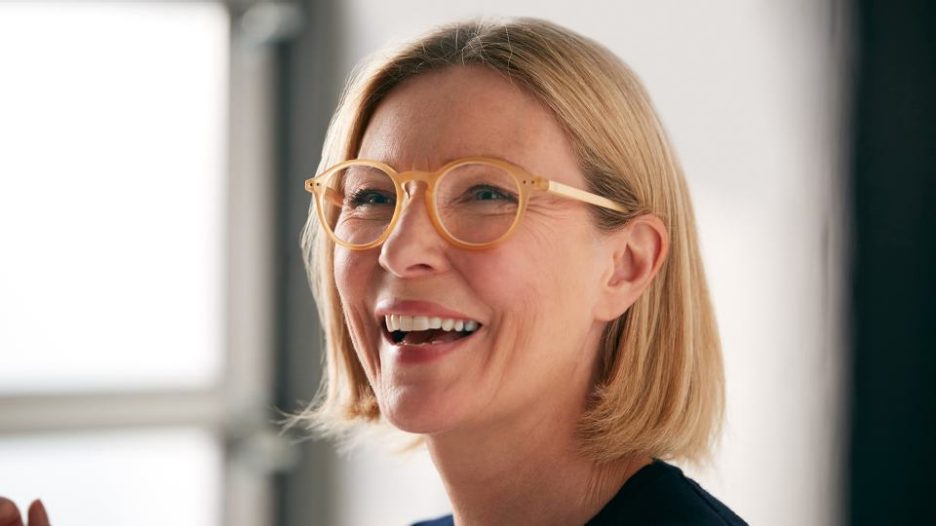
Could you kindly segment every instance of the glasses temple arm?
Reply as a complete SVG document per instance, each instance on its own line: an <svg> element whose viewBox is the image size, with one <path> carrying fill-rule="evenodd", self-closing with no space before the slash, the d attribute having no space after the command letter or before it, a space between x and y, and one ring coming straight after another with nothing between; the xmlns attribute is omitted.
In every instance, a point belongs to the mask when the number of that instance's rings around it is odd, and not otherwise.
<svg viewBox="0 0 936 526"><path fill-rule="evenodd" d="M626 208L622 205L616 202L601 196L550 180L548 183L547 191L594 205L624 213L627 212Z"/></svg>

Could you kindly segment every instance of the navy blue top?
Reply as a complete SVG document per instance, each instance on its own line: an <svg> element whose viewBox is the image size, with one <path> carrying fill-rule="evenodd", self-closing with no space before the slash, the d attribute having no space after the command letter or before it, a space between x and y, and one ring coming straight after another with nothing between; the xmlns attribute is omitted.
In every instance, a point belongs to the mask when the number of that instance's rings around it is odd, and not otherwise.
<svg viewBox="0 0 936 526"><path fill-rule="evenodd" d="M655 460L629 478L617 493L599 513L588 522L585 526L747 526L745 522L676 467L659 460ZM453 516L449 515L436 519L417 523L412 526L454 526Z"/></svg>

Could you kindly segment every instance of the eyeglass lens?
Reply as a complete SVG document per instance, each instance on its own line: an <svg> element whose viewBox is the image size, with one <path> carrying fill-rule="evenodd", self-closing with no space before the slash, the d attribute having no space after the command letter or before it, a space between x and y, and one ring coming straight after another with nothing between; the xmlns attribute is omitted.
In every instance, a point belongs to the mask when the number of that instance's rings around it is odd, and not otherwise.
<svg viewBox="0 0 936 526"><path fill-rule="evenodd" d="M469 163L455 166L437 180L433 202L440 223L450 236L464 243L482 244L495 241L508 232L517 219L519 212L520 189L515 177L499 166L483 163ZM401 199L390 176L380 169L364 165L352 165L335 172L324 182L325 190L320 200L328 225L337 238L351 245L364 245L374 242L386 232Z"/></svg>

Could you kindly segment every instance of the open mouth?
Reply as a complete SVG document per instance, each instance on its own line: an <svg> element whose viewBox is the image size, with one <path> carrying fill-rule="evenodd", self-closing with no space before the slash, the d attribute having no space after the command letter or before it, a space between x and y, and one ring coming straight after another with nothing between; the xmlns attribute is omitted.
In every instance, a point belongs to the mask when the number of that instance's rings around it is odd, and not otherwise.
<svg viewBox="0 0 936 526"><path fill-rule="evenodd" d="M451 342L465 338L477 332L482 326L478 321L434 317L397 315L393 314L384 316L381 322L385 339L395 345L428 345Z"/></svg>

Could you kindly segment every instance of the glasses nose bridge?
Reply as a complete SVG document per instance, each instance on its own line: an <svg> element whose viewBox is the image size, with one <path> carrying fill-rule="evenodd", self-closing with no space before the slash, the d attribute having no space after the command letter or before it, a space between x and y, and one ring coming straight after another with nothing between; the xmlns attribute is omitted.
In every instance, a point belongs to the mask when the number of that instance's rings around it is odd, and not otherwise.
<svg viewBox="0 0 936 526"><path fill-rule="evenodd" d="M434 190L432 187L436 178L434 172L419 170L410 170L396 174L397 180L402 190L401 204L404 208L408 208L417 193L419 187L423 187L426 211L432 220L432 209L431 196Z"/></svg>
<svg viewBox="0 0 936 526"><path fill-rule="evenodd" d="M437 222L431 201L432 189L437 173L428 171L416 170L409 170L404 172L400 172L393 174L401 190L399 215L387 234L392 237L394 232L400 230L403 225L412 221L428 221L432 227L442 238L447 238ZM412 209L413 201L418 197L417 192L421 186L424 193L422 206L417 205L416 209Z"/></svg>
<svg viewBox="0 0 936 526"><path fill-rule="evenodd" d="M432 172L417 170L411 170L397 173L397 179L407 198L411 199L419 186L423 186L425 190L429 190L433 183L434 173Z"/></svg>
<svg viewBox="0 0 936 526"><path fill-rule="evenodd" d="M431 219L432 212L428 209L432 206L429 198L432 192L432 187L435 177L435 173L421 170L409 170L395 174L403 193L401 203L404 208L408 208L413 199L416 195L418 188L422 187L425 194L427 212ZM405 211L401 210L401 214Z"/></svg>

